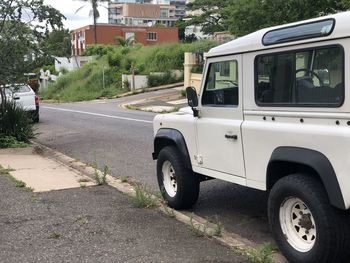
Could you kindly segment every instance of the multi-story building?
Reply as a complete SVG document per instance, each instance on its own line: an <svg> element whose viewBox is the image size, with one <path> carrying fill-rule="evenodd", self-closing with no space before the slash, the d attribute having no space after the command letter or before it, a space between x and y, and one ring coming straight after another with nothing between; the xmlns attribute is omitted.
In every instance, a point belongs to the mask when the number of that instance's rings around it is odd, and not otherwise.
<svg viewBox="0 0 350 263"><path fill-rule="evenodd" d="M175 6L164 4L149 4L127 3L122 4L114 3L109 3L109 24L119 24L133 26L153 26L158 24L163 25L168 27L173 26L177 19L175 16Z"/></svg>
<svg viewBox="0 0 350 263"><path fill-rule="evenodd" d="M182 18L184 18L186 15L185 7L187 1L185 0L152 0L153 5L154 4L171 5L175 6L175 17L179 19Z"/></svg>
<svg viewBox="0 0 350 263"><path fill-rule="evenodd" d="M178 28L172 27L136 27L120 25L110 24L97 24L97 44L116 44L116 37L119 36L125 39L131 39L138 43L145 45L151 45L169 43L174 43L178 42ZM72 55L81 55L87 46L94 44L94 25L89 25L84 27L71 31Z"/></svg>

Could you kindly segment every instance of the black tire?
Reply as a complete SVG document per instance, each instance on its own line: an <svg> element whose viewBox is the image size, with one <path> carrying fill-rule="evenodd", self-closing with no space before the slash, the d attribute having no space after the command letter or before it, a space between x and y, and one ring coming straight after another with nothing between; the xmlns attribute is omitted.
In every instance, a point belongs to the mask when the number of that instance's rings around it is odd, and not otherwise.
<svg viewBox="0 0 350 263"><path fill-rule="evenodd" d="M184 209L192 207L196 202L198 198L199 194L199 180L197 176L189 169L185 167L184 161L182 156L175 146L167 146L162 149L159 154L157 164L157 174L158 184L162 195L165 200L169 206L175 209ZM164 176L162 171L164 163L170 162L175 174L177 189L175 194L168 193L164 184Z"/></svg>
<svg viewBox="0 0 350 263"><path fill-rule="evenodd" d="M40 117L39 119L39 114L38 114L34 117L33 118L33 122L35 123L39 123Z"/></svg>
<svg viewBox="0 0 350 263"><path fill-rule="evenodd" d="M274 185L270 193L268 204L268 213L270 228L274 238L281 251L290 262L306 263L312 263L349 262L347 258L349 253L349 237L348 217L345 211L342 211L330 205L326 192L322 184L319 180L308 175L298 174L294 174L283 178ZM280 220L280 208L282 204L284 208L289 200L296 200L292 198L297 198L303 202L313 217L315 228L315 240L312 247L302 252L291 245L287 238L287 234L283 232ZM299 222L300 226L303 230L313 229L313 224L310 225L311 220L303 224L301 218L293 222ZM299 228L291 223L292 230L296 229L300 232ZM281 208L283 212L289 209ZM283 221L290 222L288 219ZM289 224L285 222L284 226Z"/></svg>

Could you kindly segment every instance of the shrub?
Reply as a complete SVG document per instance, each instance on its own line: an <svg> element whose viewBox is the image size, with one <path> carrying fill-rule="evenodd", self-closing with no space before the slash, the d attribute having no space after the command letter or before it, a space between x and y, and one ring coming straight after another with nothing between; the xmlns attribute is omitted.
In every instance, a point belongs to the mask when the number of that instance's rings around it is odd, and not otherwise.
<svg viewBox="0 0 350 263"><path fill-rule="evenodd" d="M161 73L156 75L152 74L148 77L148 86L151 87L157 87L163 85L174 83L175 83L180 80L178 79L173 75L169 72L165 72L167 73Z"/></svg>
<svg viewBox="0 0 350 263"><path fill-rule="evenodd" d="M0 134L8 137L1 142L5 144L11 141L11 137L12 137L21 142L29 142L30 139L34 137L33 125L30 120L27 112L23 110L23 109L12 102L7 102L4 106L3 110L0 113Z"/></svg>

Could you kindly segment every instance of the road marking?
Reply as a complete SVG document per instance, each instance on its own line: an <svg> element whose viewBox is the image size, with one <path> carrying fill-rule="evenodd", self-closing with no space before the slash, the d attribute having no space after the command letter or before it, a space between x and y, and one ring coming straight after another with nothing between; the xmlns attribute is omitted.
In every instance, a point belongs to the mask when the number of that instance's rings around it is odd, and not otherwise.
<svg viewBox="0 0 350 263"><path fill-rule="evenodd" d="M60 111L77 113L94 116L101 117L116 119L123 120L139 122L146 123L153 123L153 121L150 121L138 119L124 117L109 115L96 113L90 112L81 111L77 110L72 110L60 108L44 106L42 106L42 108L54 110Z"/></svg>

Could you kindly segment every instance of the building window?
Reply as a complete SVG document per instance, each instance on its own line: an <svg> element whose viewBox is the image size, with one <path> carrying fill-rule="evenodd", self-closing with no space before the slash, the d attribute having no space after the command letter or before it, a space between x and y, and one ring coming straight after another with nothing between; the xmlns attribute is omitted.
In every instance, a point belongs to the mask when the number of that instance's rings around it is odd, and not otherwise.
<svg viewBox="0 0 350 263"><path fill-rule="evenodd" d="M153 32L148 32L147 35L147 40L156 41L157 39L157 33Z"/></svg>
<svg viewBox="0 0 350 263"><path fill-rule="evenodd" d="M169 17L169 10L167 9L161 8L160 11L160 16L161 18L165 18Z"/></svg>
<svg viewBox="0 0 350 263"><path fill-rule="evenodd" d="M344 100L344 52L342 46L329 46L331 47L314 48L295 51L289 51L273 54L262 55L257 57L255 61L255 93L256 101L259 106L316 107L340 107Z"/></svg>

